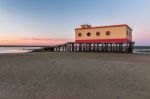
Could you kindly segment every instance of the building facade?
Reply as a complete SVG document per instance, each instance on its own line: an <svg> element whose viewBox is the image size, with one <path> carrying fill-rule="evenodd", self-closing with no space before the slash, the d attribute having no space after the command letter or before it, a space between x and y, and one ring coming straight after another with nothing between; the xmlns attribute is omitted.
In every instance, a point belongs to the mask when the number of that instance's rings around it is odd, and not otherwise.
<svg viewBox="0 0 150 99"><path fill-rule="evenodd" d="M86 42L84 43L93 42L101 42L108 43L115 42L117 43L122 42L120 43L125 42L132 42L132 30L127 24L124 24L120 25L115 25L105 26L93 27L90 25L81 25L81 27L80 28L76 28L75 31L75 42L80 43Z"/></svg>

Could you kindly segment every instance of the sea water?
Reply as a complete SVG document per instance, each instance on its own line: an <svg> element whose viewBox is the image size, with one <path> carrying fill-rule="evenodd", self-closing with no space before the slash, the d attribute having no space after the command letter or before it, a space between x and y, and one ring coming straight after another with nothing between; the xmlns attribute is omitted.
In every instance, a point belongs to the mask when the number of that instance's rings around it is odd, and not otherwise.
<svg viewBox="0 0 150 99"><path fill-rule="evenodd" d="M150 54L150 49L135 49L134 48L133 53L138 53L141 54L139 53L144 54Z"/></svg>
<svg viewBox="0 0 150 99"><path fill-rule="evenodd" d="M34 51L32 50L43 48L41 47L0 47L0 53L24 53Z"/></svg>

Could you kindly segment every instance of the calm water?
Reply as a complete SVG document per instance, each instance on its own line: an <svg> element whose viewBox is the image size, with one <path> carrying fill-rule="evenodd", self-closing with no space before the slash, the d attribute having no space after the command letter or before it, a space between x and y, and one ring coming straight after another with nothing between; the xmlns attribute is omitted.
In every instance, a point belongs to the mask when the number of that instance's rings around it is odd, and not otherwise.
<svg viewBox="0 0 150 99"><path fill-rule="evenodd" d="M24 53L29 52L35 49L39 49L43 47L0 47L0 54L3 53ZM149 46L145 47L141 46L136 47L134 49L134 53L148 54L150 54L150 47Z"/></svg>
<svg viewBox="0 0 150 99"><path fill-rule="evenodd" d="M0 47L0 53L24 53L32 51L32 50L42 48L40 47Z"/></svg>
<svg viewBox="0 0 150 99"><path fill-rule="evenodd" d="M150 54L150 49L134 49L133 53L137 53L146 54Z"/></svg>

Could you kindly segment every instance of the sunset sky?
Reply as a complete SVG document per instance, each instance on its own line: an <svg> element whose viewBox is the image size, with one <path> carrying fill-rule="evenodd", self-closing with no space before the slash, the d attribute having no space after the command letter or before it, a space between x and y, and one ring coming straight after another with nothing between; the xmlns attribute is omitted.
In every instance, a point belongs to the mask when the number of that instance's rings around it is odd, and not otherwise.
<svg viewBox="0 0 150 99"><path fill-rule="evenodd" d="M88 23L94 26L99 26L117 24L127 24L133 28L133 39L136 43L136 45L150 45L150 0L0 0L0 45L13 45L17 44L22 45L22 44L27 45L46 45L64 42L67 41L74 41L74 28L78 27L82 24Z"/></svg>

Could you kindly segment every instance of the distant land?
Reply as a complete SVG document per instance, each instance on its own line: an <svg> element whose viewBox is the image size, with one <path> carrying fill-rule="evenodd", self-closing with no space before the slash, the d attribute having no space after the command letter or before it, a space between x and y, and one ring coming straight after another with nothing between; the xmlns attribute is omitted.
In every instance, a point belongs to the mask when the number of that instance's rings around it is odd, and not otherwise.
<svg viewBox="0 0 150 99"><path fill-rule="evenodd" d="M45 47L54 46L52 45L48 45L50 46L46 45L0 45L0 47Z"/></svg>
<svg viewBox="0 0 150 99"><path fill-rule="evenodd" d="M53 46L55 45L0 45L0 47L46 47ZM134 46L134 49L150 49L150 46Z"/></svg>
<svg viewBox="0 0 150 99"><path fill-rule="evenodd" d="M150 49L150 46L134 46L134 49Z"/></svg>

